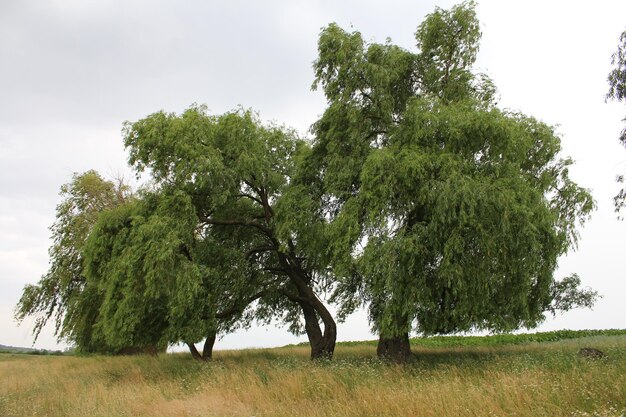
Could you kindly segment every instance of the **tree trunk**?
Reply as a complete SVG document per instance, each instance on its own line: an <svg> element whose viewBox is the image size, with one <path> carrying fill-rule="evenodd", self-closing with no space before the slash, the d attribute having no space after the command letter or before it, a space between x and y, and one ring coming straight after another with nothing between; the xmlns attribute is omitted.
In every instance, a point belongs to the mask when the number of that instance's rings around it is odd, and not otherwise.
<svg viewBox="0 0 626 417"><path fill-rule="evenodd" d="M300 305L303 311L305 322L305 328L311 348L311 359L331 359L333 355L336 341L336 325L331 316L332 323L328 324L324 321L324 333L322 333L317 314L316 309L306 302L302 302Z"/></svg>
<svg viewBox="0 0 626 417"><path fill-rule="evenodd" d="M208 361L212 360L212 354L214 345L216 338L216 332L210 332L207 337L205 341L203 349L202 358L204 361Z"/></svg>
<svg viewBox="0 0 626 417"><path fill-rule="evenodd" d="M185 342L190 350L192 356L195 360L204 361L208 361L212 360L212 353L214 345L216 338L216 332L210 332L207 337L204 343L202 354L198 351L194 343Z"/></svg>
<svg viewBox="0 0 626 417"><path fill-rule="evenodd" d="M406 332L398 336L386 337L380 336L377 348L377 354L379 358L392 361L398 363L405 363L411 356L410 346L408 332Z"/></svg>
<svg viewBox="0 0 626 417"><path fill-rule="evenodd" d="M311 281L306 272L299 266L297 262L283 254L279 254L279 261L292 282L297 289L298 295L288 295L289 298L300 305L303 311L305 320L305 329L311 345L311 359L318 359L323 358L331 359L334 352L337 331L336 324L331 314L326 307L319 299L313 290L309 285ZM321 320L324 326L324 331L322 335L319 323L318 318Z"/></svg>
<svg viewBox="0 0 626 417"><path fill-rule="evenodd" d="M194 360L203 360L202 356L198 351L195 345L195 344L189 342L185 342L187 345Z"/></svg>

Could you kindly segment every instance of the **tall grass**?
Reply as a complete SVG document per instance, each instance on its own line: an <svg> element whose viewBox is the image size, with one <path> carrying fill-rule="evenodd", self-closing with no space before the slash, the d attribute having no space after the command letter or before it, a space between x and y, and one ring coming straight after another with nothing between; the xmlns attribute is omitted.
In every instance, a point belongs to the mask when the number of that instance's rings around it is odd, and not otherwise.
<svg viewBox="0 0 626 417"><path fill-rule="evenodd" d="M0 355L0 416L331 416L619 416L626 413L626 336L597 336L588 338L546 343L445 347L413 346L418 359L405 367L378 362L372 345L339 346L334 361L313 363L308 358L308 348L299 346L271 349L216 352L213 363L201 364L182 354L127 357L69 357ZM609 358L603 360L582 359L577 353L582 346L592 346L604 351Z"/></svg>

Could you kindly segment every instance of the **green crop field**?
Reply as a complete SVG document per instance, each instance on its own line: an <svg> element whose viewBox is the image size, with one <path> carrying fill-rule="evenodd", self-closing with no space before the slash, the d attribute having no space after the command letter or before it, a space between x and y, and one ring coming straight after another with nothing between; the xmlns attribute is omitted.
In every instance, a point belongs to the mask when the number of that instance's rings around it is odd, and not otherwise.
<svg viewBox="0 0 626 417"><path fill-rule="evenodd" d="M353 416L626 416L626 331L611 331L560 332L482 337L439 337L413 341L414 361L405 365L388 364L375 359L375 347L369 342L339 343L333 361L310 362L308 346L291 346L272 349L217 351L213 363L200 363L192 360L188 354L171 354L157 356L41 356L21 354L0 354L0 415L5 416ZM579 356L582 347L593 347L604 352L607 358L591 359Z"/></svg>

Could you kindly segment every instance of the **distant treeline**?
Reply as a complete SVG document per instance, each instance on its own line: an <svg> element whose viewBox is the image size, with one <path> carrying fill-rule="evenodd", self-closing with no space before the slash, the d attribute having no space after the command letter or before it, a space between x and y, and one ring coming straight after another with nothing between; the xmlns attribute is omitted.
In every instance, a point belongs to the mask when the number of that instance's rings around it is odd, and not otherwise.
<svg viewBox="0 0 626 417"><path fill-rule="evenodd" d="M500 334L484 336L437 336L410 338L411 346L432 347L484 346L497 345L554 342L562 340L599 336L619 336L626 335L626 329L608 329L604 330L562 330L547 332L542 332L523 334ZM348 346L359 345L375 345L379 342L376 340L358 341L338 342L338 345Z"/></svg>
<svg viewBox="0 0 626 417"><path fill-rule="evenodd" d="M19 354L42 355L69 355L74 353L74 348L69 348L64 351L58 350L38 349L25 347L11 346L4 345L0 344L0 353Z"/></svg>
<svg viewBox="0 0 626 417"><path fill-rule="evenodd" d="M56 356L69 355L73 353L68 351L66 352L58 350L46 350L18 348L12 348L0 348L0 354L4 353L11 354L16 354L39 355L52 355Z"/></svg>

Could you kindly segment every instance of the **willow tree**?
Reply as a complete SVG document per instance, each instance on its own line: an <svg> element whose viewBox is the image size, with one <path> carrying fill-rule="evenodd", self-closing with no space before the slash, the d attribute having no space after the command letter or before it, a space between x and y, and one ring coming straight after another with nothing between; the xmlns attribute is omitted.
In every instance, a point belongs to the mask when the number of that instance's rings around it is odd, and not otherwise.
<svg viewBox="0 0 626 417"><path fill-rule="evenodd" d="M96 171L88 171L81 174L74 174L71 182L62 186L60 194L63 200L56 208L56 220L50 229L52 233L52 244L49 250L50 266L48 271L37 284L26 286L15 310L15 316L18 321L22 321L28 316L35 316L33 332L36 340L43 328L50 320L54 321L56 337L74 344L82 351L91 351L97 348L91 341L92 328L100 301L96 295L85 289L85 280L83 264L83 250L86 242L100 213L126 203L132 199L129 187L120 182L116 183L104 179ZM98 350L110 351L110 347L99 345Z"/></svg>
<svg viewBox="0 0 626 417"><path fill-rule="evenodd" d="M127 123L125 130L125 144L130 152L130 163L139 173L148 168L157 186L175 190L187 196L193 209L198 232L211 237L218 243L239 251L262 282L264 293L255 312L256 318L270 320L280 315L293 332L305 332L310 340L312 358L332 356L336 337L336 324L331 314L317 295L326 285L329 276L323 262L313 249L322 246L323 234L304 236L291 226L300 215L301 206L289 192L298 154L306 150L306 144L296 138L292 131L272 126L263 126L250 111L237 111L220 116L209 116L204 107L194 106L180 115L162 112L156 113L134 123ZM316 219L308 218L307 224L315 225Z"/></svg>
<svg viewBox="0 0 626 417"><path fill-rule="evenodd" d="M126 346L148 347L156 346L162 349L171 344L183 342L188 345L194 358L206 360L211 358L217 332L227 332L240 323L248 304L260 296L254 278L254 273L239 252L216 242L214 236L208 236L198 230L198 220L189 196L176 190L169 192L160 190L142 193L133 202L103 213L96 224L86 244L84 252L86 285L102 299L94 325L104 344L121 350ZM202 355L196 350L194 343L206 339Z"/></svg>
<svg viewBox="0 0 626 417"><path fill-rule="evenodd" d="M329 250L339 281L335 295L346 313L363 304L368 306L372 327L380 334L378 353L402 361L410 355L408 332L415 330L422 334L440 334L477 329L502 331L538 325L547 311L592 303L595 293L579 289L576 275L557 282L554 277L558 257L576 244L576 226L586 219L594 204L588 192L571 181L567 173L572 160L560 157L560 140L553 128L530 117L497 109L493 101L495 88L489 77L472 72L481 33L472 2L429 14L416 32L417 53L390 44L365 43L359 32L347 32L333 24L321 31L314 87L322 86L329 106L314 126L315 143L303 166L302 182L318 179L312 190L329 220L329 236L333 237Z"/></svg>

